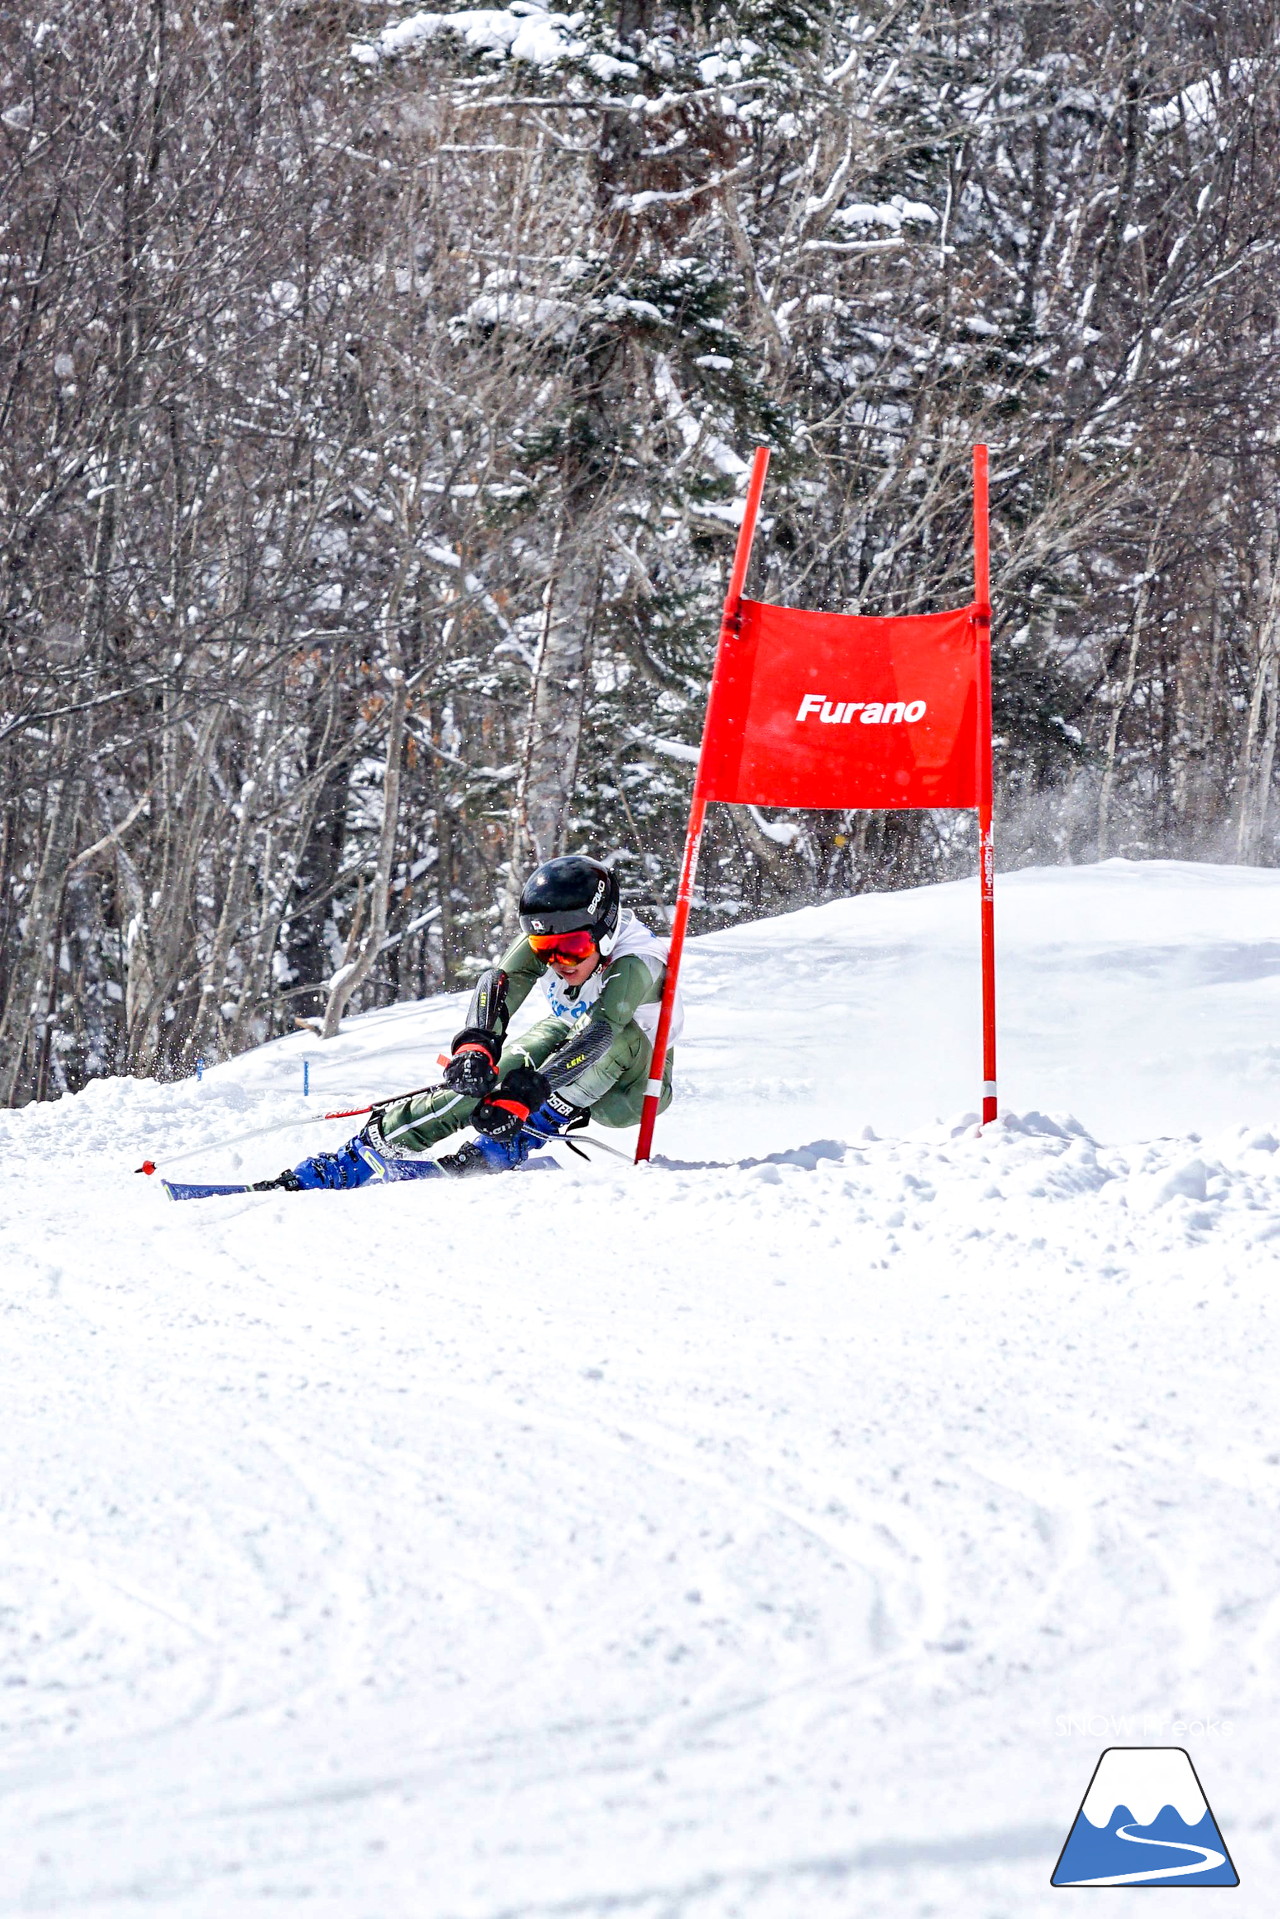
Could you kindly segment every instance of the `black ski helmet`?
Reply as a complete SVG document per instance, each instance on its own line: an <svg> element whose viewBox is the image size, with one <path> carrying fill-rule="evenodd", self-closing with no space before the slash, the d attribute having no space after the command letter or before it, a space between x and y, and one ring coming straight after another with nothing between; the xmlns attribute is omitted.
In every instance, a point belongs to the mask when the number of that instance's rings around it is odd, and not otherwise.
<svg viewBox="0 0 1280 1919"><path fill-rule="evenodd" d="M608 955L616 939L620 920L620 895L616 876L600 862L583 854L553 858L537 867L524 884L519 903L520 924L526 933L542 934L589 930L602 954Z"/></svg>

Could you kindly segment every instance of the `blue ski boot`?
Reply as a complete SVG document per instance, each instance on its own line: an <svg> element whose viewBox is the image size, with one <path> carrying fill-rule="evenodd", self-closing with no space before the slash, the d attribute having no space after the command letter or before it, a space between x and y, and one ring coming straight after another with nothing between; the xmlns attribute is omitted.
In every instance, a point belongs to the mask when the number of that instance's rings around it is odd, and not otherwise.
<svg viewBox="0 0 1280 1919"><path fill-rule="evenodd" d="M546 1095L538 1106L519 1117L521 1081L514 1090L514 1096L493 1114L479 1108L472 1121L478 1128L477 1137L437 1163L452 1176L468 1176L516 1170L525 1163L531 1153L588 1124L588 1112L553 1093ZM530 1075L530 1081L543 1079L541 1075ZM507 1090L505 1082L498 1092Z"/></svg>
<svg viewBox="0 0 1280 1919"><path fill-rule="evenodd" d="M533 1144L521 1133L510 1139L500 1139L482 1134L467 1142L453 1154L442 1156L437 1163L446 1174L455 1177L466 1177L515 1170L528 1158Z"/></svg>
<svg viewBox="0 0 1280 1919"><path fill-rule="evenodd" d="M347 1190L375 1182L390 1182L441 1175L437 1161L401 1159L389 1154L374 1119L360 1133L338 1149L312 1156L290 1169L285 1169L276 1179L257 1183L253 1190Z"/></svg>

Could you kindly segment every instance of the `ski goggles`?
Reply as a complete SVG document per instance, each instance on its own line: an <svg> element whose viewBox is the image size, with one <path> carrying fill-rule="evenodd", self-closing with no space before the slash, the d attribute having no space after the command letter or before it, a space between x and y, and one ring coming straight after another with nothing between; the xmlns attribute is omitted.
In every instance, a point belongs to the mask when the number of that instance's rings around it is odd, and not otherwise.
<svg viewBox="0 0 1280 1919"><path fill-rule="evenodd" d="M538 958L550 963L559 962L574 966L589 957L596 949L596 942L591 932L586 929L541 935L531 933L528 937L531 949Z"/></svg>

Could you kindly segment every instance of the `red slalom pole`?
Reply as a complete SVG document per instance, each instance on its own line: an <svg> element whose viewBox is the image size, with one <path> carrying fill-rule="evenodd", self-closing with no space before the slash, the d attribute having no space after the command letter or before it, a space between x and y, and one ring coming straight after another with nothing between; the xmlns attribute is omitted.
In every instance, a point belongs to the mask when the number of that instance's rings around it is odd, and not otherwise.
<svg viewBox="0 0 1280 1919"><path fill-rule="evenodd" d="M670 942L659 1020L655 1035L635 1157L636 1165L649 1159L662 1088L679 966L681 960L695 877L705 814L705 802L695 796L692 802Z"/></svg>
<svg viewBox="0 0 1280 1919"><path fill-rule="evenodd" d="M702 763L706 756L710 720L715 708L715 695L728 648L738 636L741 600L770 456L769 448L755 449L734 560L723 609L722 621L703 729L698 772L695 781L674 915L659 1019L655 1035L635 1157L636 1165L649 1159L661 1094L678 978L697 867L706 803L700 795Z"/></svg>
<svg viewBox="0 0 1280 1919"><path fill-rule="evenodd" d="M983 1063L982 1124L993 1122L998 1114L996 1051L996 1009L994 908L993 775L993 731L991 677L991 621L989 551L988 447L978 444L973 448L975 619L977 650L978 711L977 716L977 774L980 890Z"/></svg>

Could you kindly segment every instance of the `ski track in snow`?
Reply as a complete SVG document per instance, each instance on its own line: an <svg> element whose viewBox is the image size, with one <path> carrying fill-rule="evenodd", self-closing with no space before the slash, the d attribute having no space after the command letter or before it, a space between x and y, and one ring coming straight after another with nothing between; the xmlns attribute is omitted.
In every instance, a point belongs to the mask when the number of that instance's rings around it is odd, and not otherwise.
<svg viewBox="0 0 1280 1919"><path fill-rule="evenodd" d="M496 1181L171 1204L131 1170L146 1155L186 1176L258 1177L352 1130L338 1121L220 1148L227 1137L427 1080L459 1013L445 998L354 1020L332 1046L290 1038L180 1086L114 1081L0 1119L4 1144L0 1372L0 1915L313 1914L329 1919L632 1919L1018 1918L1056 1911L1047 1881L1101 1747L1144 1735L1063 1735L1060 1714L1227 1720L1230 1734L1146 1736L1191 1747L1242 1878L1234 1909L1259 1916L1274 1904L1274 1728L1280 1689L1279 1457L1273 1324L1280 1195L1280 874L1114 862L1000 882L1006 1117L981 1135L963 1111L976 1063L976 892L964 885L845 902L693 942L677 1100L646 1171L605 1160ZM316 1098L299 1097L303 1053L311 1053Z"/></svg>

